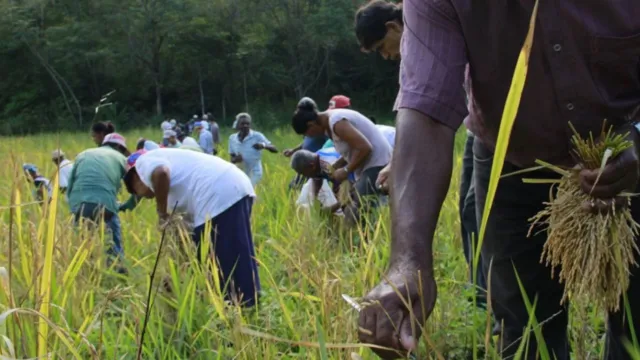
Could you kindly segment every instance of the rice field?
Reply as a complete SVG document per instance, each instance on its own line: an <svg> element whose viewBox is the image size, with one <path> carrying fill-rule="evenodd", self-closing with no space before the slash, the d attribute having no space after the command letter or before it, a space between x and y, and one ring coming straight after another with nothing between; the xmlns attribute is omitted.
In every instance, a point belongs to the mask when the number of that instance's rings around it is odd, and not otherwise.
<svg viewBox="0 0 640 360"><path fill-rule="evenodd" d="M184 238L166 237L153 284L150 280L161 240L153 202L145 199L134 212L121 213L124 246L129 274L125 277L105 267L102 235L74 232L66 202L61 198L44 209L35 203L20 167L24 161L36 164L45 176L53 176L55 168L49 157L52 150L60 146L70 158L93 145L87 132L0 139L0 192L0 267L0 359L45 358L72 359L376 359L375 354L357 342L357 313L342 299L341 293L360 298L378 282L385 269L389 251L390 223L386 208L367 230L345 231L335 221L315 211L308 213L295 210L296 194L288 191L287 186L294 174L288 167L288 159L279 154L264 153L264 177L257 190L258 198L253 209L252 225L264 294L258 309L245 310L225 305L214 281L189 262L193 254L184 254L178 249ZM460 132L456 144L456 158L450 191L441 213L434 248L439 300L422 339L417 359L497 359L487 311L474 308L472 299L474 292L467 282L467 271L459 232L458 189L464 133ZM582 306L580 311L573 310L571 334L575 359L598 359L603 348L604 320L600 313ZM265 134L280 150L296 145L299 140L288 128ZM125 134L131 147L139 136L159 138L159 131L145 130ZM147 306L147 293L151 287L151 299L143 344L140 342ZM121 202L127 199L124 188L120 195Z"/></svg>

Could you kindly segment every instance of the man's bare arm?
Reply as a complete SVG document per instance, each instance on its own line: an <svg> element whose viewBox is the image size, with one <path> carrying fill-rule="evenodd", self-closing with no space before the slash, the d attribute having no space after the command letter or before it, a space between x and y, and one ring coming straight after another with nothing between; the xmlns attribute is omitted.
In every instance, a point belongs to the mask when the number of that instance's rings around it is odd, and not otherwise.
<svg viewBox="0 0 640 360"><path fill-rule="evenodd" d="M441 207L448 191L451 178L455 131L444 125L415 110L400 109L397 119L397 140L393 156L391 171L391 196L392 236L390 268L402 269L408 267L432 273L432 242Z"/></svg>

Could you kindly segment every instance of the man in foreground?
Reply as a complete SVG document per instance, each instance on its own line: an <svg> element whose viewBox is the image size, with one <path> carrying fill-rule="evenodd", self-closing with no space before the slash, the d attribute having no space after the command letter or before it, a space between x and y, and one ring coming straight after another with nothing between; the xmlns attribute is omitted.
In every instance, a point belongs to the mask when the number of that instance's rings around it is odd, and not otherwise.
<svg viewBox="0 0 640 360"><path fill-rule="evenodd" d="M230 299L249 307L256 304L260 285L250 223L251 210L255 194L251 183L245 174L235 166L217 157L182 149L159 149L151 152L138 151L128 158L128 170L124 179L127 188L130 193L140 197L155 198L157 212L161 224L169 219L171 211L175 208L177 213L184 213L194 224L193 239L199 250L201 241L212 241L213 254L219 263L221 288L229 283L230 292L225 295ZM204 233L208 221L211 225L209 234Z"/></svg>
<svg viewBox="0 0 640 360"><path fill-rule="evenodd" d="M437 292L433 263L433 238L439 213L450 184L455 133L467 114L462 84L465 79L465 64L469 64L467 91L469 98L467 125L474 134L474 173L478 215L484 209L496 141L502 113L519 52L527 33L534 2L518 2L512 6L469 0L426 1L404 0L404 31L402 42L401 89L398 96L397 139L391 172L392 236L390 263L383 281L366 296L366 300L378 304L366 307L360 314L360 341L393 348L402 352L416 349L422 327L434 308ZM581 135L598 134L606 117L617 133L637 135L631 124L637 122L640 103L640 74L637 67L640 47L640 18L632 15L636 1L625 0L601 6L588 2L544 2L540 5L526 83L511 138L503 174L531 167L537 159L569 168L576 165L571 157L569 121ZM497 321L504 324L500 341L502 358L512 357L517 350L530 317L519 288L521 283L530 302L536 301L535 316L551 358L570 359L567 331L568 307L560 305L563 288L539 260L546 237L546 232L537 232L528 238L529 219L542 209L549 196L550 185L523 184L521 174L500 179L487 226L482 251L485 270L490 270L491 302ZM606 211L622 191L637 192L638 158L636 149L630 149L609 162L596 184L597 172L584 170L579 173L583 190L599 200L585 206L595 211ZM640 269L632 269L631 283L626 295L632 317L625 316L624 310L608 314L605 360L631 359L623 343L640 332ZM541 346L532 334L524 358L535 359ZM633 198L631 206L634 219L640 221L640 199ZM555 179L555 174L540 171L526 176L532 178ZM396 291L410 298L411 314ZM386 358L396 358L398 353L376 351ZM496 27L486 27L488 23L501 24ZM571 21L577 18L590 21Z"/></svg>
<svg viewBox="0 0 640 360"><path fill-rule="evenodd" d="M108 252L111 261L115 257L122 257L124 253L122 242L122 236L118 217L119 205L117 201L117 195L121 186L121 180L125 172L127 149L124 137L117 133L112 133L105 136L102 147L85 150L77 156L71 172L67 191L70 209L77 224L83 223L92 227L104 222L111 242Z"/></svg>

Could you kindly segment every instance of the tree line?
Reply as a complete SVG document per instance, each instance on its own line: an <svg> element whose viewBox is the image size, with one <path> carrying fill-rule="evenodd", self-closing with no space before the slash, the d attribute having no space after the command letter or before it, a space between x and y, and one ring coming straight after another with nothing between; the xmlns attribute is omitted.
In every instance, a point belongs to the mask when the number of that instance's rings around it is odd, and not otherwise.
<svg viewBox="0 0 640 360"><path fill-rule="evenodd" d="M351 97L356 107L372 111L390 113L398 86L397 63L386 62L374 54L363 54L358 47L353 30L354 13L364 0L8 0L0 3L0 68L3 72L3 80L0 84L0 135L85 128L94 120L110 119L123 128L147 125L165 117L185 121L190 115L211 112L224 124L231 123L236 112L252 111L261 125L279 125L287 122L297 100L303 96L311 96L323 105L333 94L342 93ZM115 90L100 112L96 115L95 109L104 95Z"/></svg>

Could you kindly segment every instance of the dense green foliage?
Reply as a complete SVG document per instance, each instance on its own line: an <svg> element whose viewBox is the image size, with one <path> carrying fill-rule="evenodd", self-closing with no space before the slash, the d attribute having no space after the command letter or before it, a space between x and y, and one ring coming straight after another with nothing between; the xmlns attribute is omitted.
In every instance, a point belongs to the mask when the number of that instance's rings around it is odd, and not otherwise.
<svg viewBox="0 0 640 360"><path fill-rule="evenodd" d="M274 108L293 109L296 100L303 95L313 96L322 105L335 93L349 94L359 109L390 113L397 87L397 63L384 61L374 54L366 55L361 53L353 32L353 15L362 0L99 0L33 0L23 1L7 0L0 3L0 66L3 70L3 80L0 84L0 134L5 134L85 128L94 118L94 108L103 94L117 90L110 99L115 104L103 115L115 120L119 127L140 126L167 116L183 121L192 114L210 111L224 124L230 123L235 112L248 110L261 115L256 119L264 125L287 122L288 112L275 114L264 110Z"/></svg>

